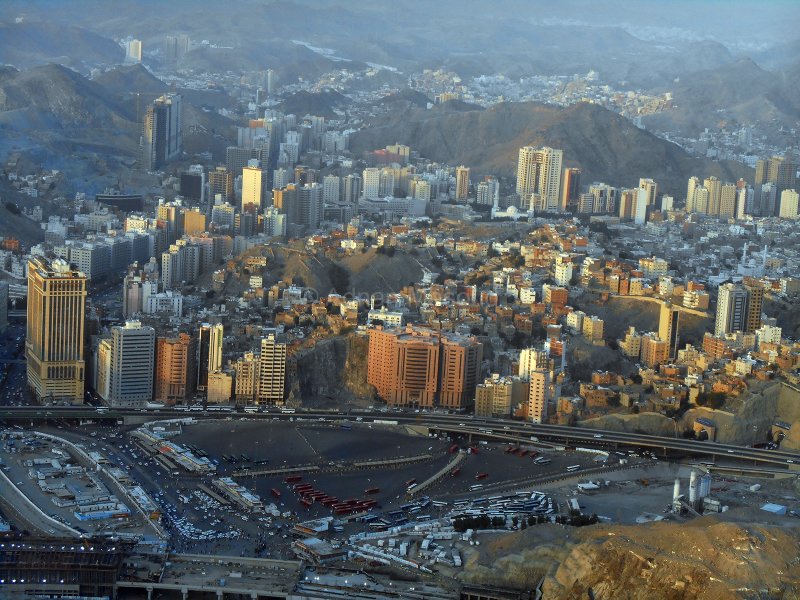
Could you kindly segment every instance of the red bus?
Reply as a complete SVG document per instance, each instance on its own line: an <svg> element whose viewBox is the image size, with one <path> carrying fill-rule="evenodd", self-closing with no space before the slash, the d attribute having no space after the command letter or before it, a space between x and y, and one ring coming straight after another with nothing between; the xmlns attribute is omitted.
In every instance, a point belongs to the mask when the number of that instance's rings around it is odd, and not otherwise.
<svg viewBox="0 0 800 600"><path fill-rule="evenodd" d="M271 491L272 495L277 498L280 498L281 496L281 492L275 488L272 488Z"/></svg>
<svg viewBox="0 0 800 600"><path fill-rule="evenodd" d="M301 502L304 506L309 507L313 504L313 501L309 499L303 498L302 497Z"/></svg>
<svg viewBox="0 0 800 600"><path fill-rule="evenodd" d="M449 452L452 453L454 453L458 451L459 447L458 448L458 444L454 444L449 448Z"/></svg>
<svg viewBox="0 0 800 600"><path fill-rule="evenodd" d="M302 480L302 476L298 475L290 475L292 476L288 476L284 479L284 483L294 483L298 482Z"/></svg>
<svg viewBox="0 0 800 600"><path fill-rule="evenodd" d="M365 496L366 495L371 495L376 494L380 492L380 489L376 487L372 487L374 488L369 488L364 491Z"/></svg>
<svg viewBox="0 0 800 600"><path fill-rule="evenodd" d="M486 478L490 475L489 474L485 472L481 472L481 473L476 474L475 479L477 480L481 480Z"/></svg>
<svg viewBox="0 0 800 600"><path fill-rule="evenodd" d="M457 476L460 474L461 470L461 468L460 467L456 467L450 474L452 476Z"/></svg>

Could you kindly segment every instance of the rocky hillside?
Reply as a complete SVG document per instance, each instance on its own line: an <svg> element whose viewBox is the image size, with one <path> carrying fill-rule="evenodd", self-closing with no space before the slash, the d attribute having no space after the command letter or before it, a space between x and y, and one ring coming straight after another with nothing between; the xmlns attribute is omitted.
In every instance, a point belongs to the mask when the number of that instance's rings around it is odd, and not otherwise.
<svg viewBox="0 0 800 600"><path fill-rule="evenodd" d="M685 75L679 82L656 88L654 93L672 92L675 108L644 119L648 125L665 130L676 130L695 135L704 128L727 122L732 128L738 123L773 122L788 128L796 127L800 119L800 102L797 95L797 67L782 74L767 72L750 59L744 58L722 66Z"/></svg>
<svg viewBox="0 0 800 600"><path fill-rule="evenodd" d="M112 94L98 83L88 80L75 71L61 65L50 64L22 71L5 69L0 76L0 116L4 120L8 113L13 113L13 122L21 128L41 130L47 128L60 129L77 128L110 129L129 126L135 117L119 104Z"/></svg>
<svg viewBox="0 0 800 600"><path fill-rule="evenodd" d="M298 359L296 380L291 384L292 401L308 407L343 407L349 404L363 405L371 403L374 398L374 388L366 383L368 338L354 334L349 334L345 336L330 338L318 343L316 347Z"/></svg>
<svg viewBox="0 0 800 600"><path fill-rule="evenodd" d="M534 589L541 580L543 597L549 600L570 600L589 598L623 600L741 600L757 598L773 600L795 599L800 591L800 562L797 558L800 547L800 530L796 527L782 528L770 525L724 523L711 516L681 524L664 522L632 526L600 525L578 528L544 525L485 539L480 547L465 549L463 579L469 582L526 590Z"/></svg>
<svg viewBox="0 0 800 600"><path fill-rule="evenodd" d="M549 571L543 586L543 596L549 600L563 600L588 597L633 600L658 598L664 600L687 600L693 598L716 600L757 598L794 599L800 591L800 530L753 524L722 523L713 518L703 518L680 525L665 523L625 527L586 527L577 532L580 541L571 547L565 559Z"/></svg>
<svg viewBox="0 0 800 600"><path fill-rule="evenodd" d="M99 62L120 62L124 57L124 52L119 44L108 38L81 27L66 26L61 22L34 21L12 22L0 22L0 62L22 68L54 62L79 67L85 64L95 64Z"/></svg>
<svg viewBox="0 0 800 600"><path fill-rule="evenodd" d="M388 123L362 130L352 136L350 146L355 154L397 142L407 144L424 156L438 161L471 166L476 177L487 173L514 177L519 148L525 145L546 145L564 150L564 166L577 166L583 169L582 181L604 181L613 185L630 186L638 184L638 177L651 177L660 183L660 190L682 197L688 177L695 173L714 174L724 180L734 180L741 176L752 176L752 171L739 164L692 158L679 147L636 127L628 120L597 105L584 103L564 108L534 103L503 103L486 110L472 110L461 112L410 110L397 114Z"/></svg>
<svg viewBox="0 0 800 600"><path fill-rule="evenodd" d="M335 91L327 91L315 93L302 90L286 97L276 108L286 113L296 114L299 118L307 114L324 117L327 119L336 119L337 117L334 108L344 107L350 101L341 94Z"/></svg>
<svg viewBox="0 0 800 600"><path fill-rule="evenodd" d="M712 420L717 426L717 443L750 445L767 441L773 423L778 420L789 423L792 427L780 446L787 450L800 450L800 392L779 382L763 384L751 382L752 389L738 397L730 398L722 411L698 406L688 410L677 423L677 430L679 434L690 427L696 418L702 417ZM675 434L676 428L672 420L658 413L645 412L638 414L611 414L581 421L578 426L616 431L641 432L654 435L671 436Z"/></svg>

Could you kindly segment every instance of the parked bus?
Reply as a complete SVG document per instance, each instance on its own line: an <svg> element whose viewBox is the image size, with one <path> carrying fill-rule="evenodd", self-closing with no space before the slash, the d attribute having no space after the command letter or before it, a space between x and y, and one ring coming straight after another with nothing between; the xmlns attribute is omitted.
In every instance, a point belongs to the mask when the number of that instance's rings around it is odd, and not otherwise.
<svg viewBox="0 0 800 600"><path fill-rule="evenodd" d="M579 465L571 465L566 468L567 472L573 472L578 470L582 467Z"/></svg>
<svg viewBox="0 0 800 600"><path fill-rule="evenodd" d="M376 487L372 487L374 488L369 488L364 491L364 495L372 495L376 494L380 492L380 489Z"/></svg>

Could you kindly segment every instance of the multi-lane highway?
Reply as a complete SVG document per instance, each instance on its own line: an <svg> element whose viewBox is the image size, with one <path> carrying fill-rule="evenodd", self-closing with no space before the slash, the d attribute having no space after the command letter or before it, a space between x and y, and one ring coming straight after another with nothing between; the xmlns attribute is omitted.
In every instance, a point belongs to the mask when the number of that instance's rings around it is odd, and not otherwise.
<svg viewBox="0 0 800 600"><path fill-rule="evenodd" d="M156 410L130 410L97 408L89 406L67 407L28 406L24 407L0 407L0 420L21 424L61 419L73 420L86 419L123 419L132 421L142 419L196 418L201 419L213 418L282 419L321 419L342 418L387 421L425 426L433 431L462 436L475 440L482 439L497 441L529 442L538 441L560 444L566 446L585 446L610 449L625 447L658 450L666 456L687 456L717 460L743 460L772 465L782 465L789 469L800 468L800 453L781 450L769 450L703 441L621 432L553 425L540 425L497 419L475 418L469 415L445 414L436 412L356 411L349 413L313 410L286 413L275 410L253 413L178 410L173 408Z"/></svg>

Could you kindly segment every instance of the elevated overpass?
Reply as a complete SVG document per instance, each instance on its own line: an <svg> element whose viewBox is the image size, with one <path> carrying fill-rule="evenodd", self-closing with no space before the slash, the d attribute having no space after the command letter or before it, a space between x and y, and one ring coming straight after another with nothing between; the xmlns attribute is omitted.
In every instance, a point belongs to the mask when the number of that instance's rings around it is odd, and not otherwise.
<svg viewBox="0 0 800 600"><path fill-rule="evenodd" d="M393 423L400 425L412 424L425 427L431 432L441 433L471 441L480 440L510 443L543 443L549 445L590 447L600 449L650 449L658 452L666 458L693 457L714 462L719 459L747 461L772 467L780 466L788 470L800 469L800 453L780 450L770 450L652 435L553 425L544 425L452 414L361 411L350 414L332 411L313 410L285 413L275 410L253 413L190 411L167 408L158 410L97 408L90 406L58 407L47 406L0 407L0 419L13 423L38 423L57 420L79 420L124 421L129 424L155 420L190 418L199 420L228 418L255 420L353 420L359 416L364 422Z"/></svg>

